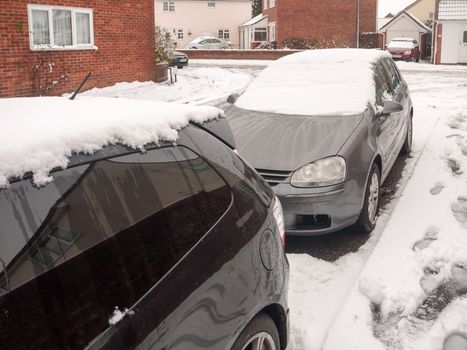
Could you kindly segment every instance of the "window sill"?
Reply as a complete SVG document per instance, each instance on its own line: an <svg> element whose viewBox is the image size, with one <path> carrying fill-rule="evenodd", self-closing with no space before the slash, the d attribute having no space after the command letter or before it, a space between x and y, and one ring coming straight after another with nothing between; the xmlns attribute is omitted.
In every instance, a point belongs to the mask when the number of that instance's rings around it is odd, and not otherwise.
<svg viewBox="0 0 467 350"><path fill-rule="evenodd" d="M73 51L88 50L92 50L97 51L98 47L94 45L71 46L66 47L62 46L55 46L46 45L42 46L34 46L30 48L30 50L35 52L52 51Z"/></svg>

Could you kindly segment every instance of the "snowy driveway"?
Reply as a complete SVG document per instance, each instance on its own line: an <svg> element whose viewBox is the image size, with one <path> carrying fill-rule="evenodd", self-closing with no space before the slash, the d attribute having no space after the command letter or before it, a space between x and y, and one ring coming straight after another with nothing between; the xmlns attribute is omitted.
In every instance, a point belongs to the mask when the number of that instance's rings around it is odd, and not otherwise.
<svg viewBox="0 0 467 350"><path fill-rule="evenodd" d="M291 265L289 300L291 311L291 337L290 350L347 349L369 350L380 349L441 349L447 334L467 332L467 204L467 67L443 67L424 64L398 63L410 88L415 109L413 154L407 160L393 197L381 212L377 226L369 240L362 236L342 237L343 250L336 238L330 247L323 236L321 246L335 257L329 262L318 258L321 254L288 254ZM242 91L250 81L269 62L199 61L179 72L179 83L174 85L147 83L126 83L107 88L88 91L79 96L108 96L202 104L220 104L230 93Z"/></svg>
<svg viewBox="0 0 467 350"><path fill-rule="evenodd" d="M440 67L400 63L401 70L410 87L415 110L414 121L414 143L412 156L408 160L393 200L385 208L380 215L377 227L370 238L357 252L344 255L334 262L328 262L303 254L288 254L291 265L291 280L289 296L291 311L292 338L289 349L411 349L441 349L447 334L467 332L467 234L467 67Z"/></svg>

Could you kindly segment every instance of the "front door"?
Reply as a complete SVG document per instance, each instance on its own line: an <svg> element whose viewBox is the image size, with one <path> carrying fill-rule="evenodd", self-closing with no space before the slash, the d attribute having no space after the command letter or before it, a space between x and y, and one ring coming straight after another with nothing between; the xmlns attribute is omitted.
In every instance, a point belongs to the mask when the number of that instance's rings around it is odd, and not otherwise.
<svg viewBox="0 0 467 350"><path fill-rule="evenodd" d="M460 24L460 28L459 29L460 33L458 55L458 63L467 63L467 23L462 23L464 24Z"/></svg>

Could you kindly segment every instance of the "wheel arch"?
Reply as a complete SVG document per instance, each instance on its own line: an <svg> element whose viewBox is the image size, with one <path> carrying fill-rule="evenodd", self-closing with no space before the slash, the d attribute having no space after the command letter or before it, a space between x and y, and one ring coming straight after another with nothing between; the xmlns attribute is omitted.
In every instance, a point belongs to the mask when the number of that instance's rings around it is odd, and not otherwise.
<svg viewBox="0 0 467 350"><path fill-rule="evenodd" d="M258 314L262 313L266 314L272 318L277 328L279 335L280 341L280 345L282 350L286 349L288 342L288 328L287 315L283 307L279 304L272 304L263 308Z"/></svg>

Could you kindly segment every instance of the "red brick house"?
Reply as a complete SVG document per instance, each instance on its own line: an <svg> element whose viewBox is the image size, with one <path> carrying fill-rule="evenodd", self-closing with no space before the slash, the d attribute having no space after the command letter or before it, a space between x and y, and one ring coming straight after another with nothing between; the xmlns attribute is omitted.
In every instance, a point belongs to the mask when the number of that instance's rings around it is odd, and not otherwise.
<svg viewBox="0 0 467 350"><path fill-rule="evenodd" d="M292 38L320 41L326 41L337 39L345 46L356 47L358 43L357 26L358 34L366 32L376 32L377 0L295 0L291 1L281 0L263 0L263 15L268 17L267 31L268 41L278 41L279 47L284 40Z"/></svg>
<svg viewBox="0 0 467 350"><path fill-rule="evenodd" d="M43 95L53 95L73 91L90 71L92 75L85 88L108 86L122 81L151 80L156 79L155 66L154 35L154 0L148 0L9 0L0 0L0 97Z"/></svg>

